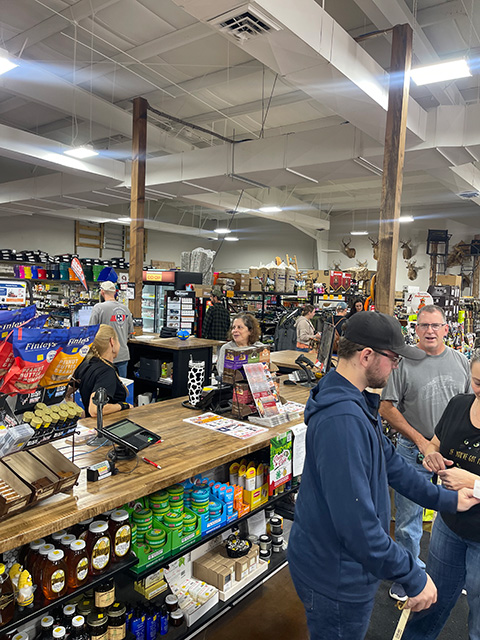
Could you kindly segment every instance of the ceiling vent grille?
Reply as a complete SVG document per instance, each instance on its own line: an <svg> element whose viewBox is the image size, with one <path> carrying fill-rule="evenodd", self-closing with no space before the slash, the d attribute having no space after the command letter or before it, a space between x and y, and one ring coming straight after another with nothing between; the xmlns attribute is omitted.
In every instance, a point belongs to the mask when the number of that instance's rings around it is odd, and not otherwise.
<svg viewBox="0 0 480 640"><path fill-rule="evenodd" d="M466 191L458 194L459 197L463 199L472 199L478 197L480 194L478 191Z"/></svg>
<svg viewBox="0 0 480 640"><path fill-rule="evenodd" d="M279 31L281 28L274 20L262 11L257 8L250 5L245 5L234 10L216 17L209 21L213 25L217 26L222 32L232 35L238 40L242 42L274 31Z"/></svg>

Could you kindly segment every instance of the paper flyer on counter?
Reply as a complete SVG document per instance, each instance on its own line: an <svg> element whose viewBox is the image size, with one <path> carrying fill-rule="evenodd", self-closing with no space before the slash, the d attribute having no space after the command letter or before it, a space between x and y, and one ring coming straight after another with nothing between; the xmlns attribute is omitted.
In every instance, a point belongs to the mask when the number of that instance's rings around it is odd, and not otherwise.
<svg viewBox="0 0 480 640"><path fill-rule="evenodd" d="M190 423L199 426L221 433L242 439L246 439L267 431L269 429L252 424L228 418L209 412L208 412L195 417L184 419L184 422Z"/></svg>

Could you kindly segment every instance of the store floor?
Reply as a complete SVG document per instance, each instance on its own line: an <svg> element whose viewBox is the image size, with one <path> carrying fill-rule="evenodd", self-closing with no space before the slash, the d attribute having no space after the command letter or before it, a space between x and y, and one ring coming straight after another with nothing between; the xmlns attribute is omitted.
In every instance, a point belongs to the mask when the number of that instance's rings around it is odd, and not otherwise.
<svg viewBox="0 0 480 640"><path fill-rule="evenodd" d="M271 638L278 640L307 640L308 636L304 611L294 589L287 566L258 589L242 601L232 610L196 636L194 640L265 640ZM369 630L365 640L390 640L393 636L400 614L395 607L394 602L388 595L388 583L383 583L378 590ZM466 598L463 594L458 602L438 640L468 640L467 622L468 610ZM425 532L422 542L423 551L427 548L429 535Z"/></svg>

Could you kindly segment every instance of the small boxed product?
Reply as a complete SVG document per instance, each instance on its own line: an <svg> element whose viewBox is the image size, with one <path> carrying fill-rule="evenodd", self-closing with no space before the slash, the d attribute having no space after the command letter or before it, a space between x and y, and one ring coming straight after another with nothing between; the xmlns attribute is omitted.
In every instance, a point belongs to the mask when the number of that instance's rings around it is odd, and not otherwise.
<svg viewBox="0 0 480 640"><path fill-rule="evenodd" d="M270 363L270 351L269 347L264 345L255 347L254 345L247 347L233 347L226 349L225 353L223 379L224 382L231 383L235 382L235 373L239 370L246 364L262 362Z"/></svg>

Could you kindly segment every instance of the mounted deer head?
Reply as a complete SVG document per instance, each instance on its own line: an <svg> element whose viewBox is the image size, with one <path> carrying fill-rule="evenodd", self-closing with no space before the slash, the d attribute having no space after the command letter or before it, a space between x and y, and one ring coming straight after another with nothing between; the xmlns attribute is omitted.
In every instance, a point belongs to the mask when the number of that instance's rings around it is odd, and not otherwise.
<svg viewBox="0 0 480 640"><path fill-rule="evenodd" d="M333 264L333 270L336 271L341 271L341 263L338 261L334 261Z"/></svg>
<svg viewBox="0 0 480 640"><path fill-rule="evenodd" d="M406 261L406 263L408 274L407 272L408 278L412 281L416 279L418 275L418 271L419 267L416 266L416 260L409 260L411 261Z"/></svg>
<svg viewBox="0 0 480 640"><path fill-rule="evenodd" d="M411 240L405 241L401 241L401 247L403 250L403 258L406 260L410 260L412 257L412 247L410 246Z"/></svg>
<svg viewBox="0 0 480 640"><path fill-rule="evenodd" d="M449 268L458 265L462 265L469 255L470 249L470 245L462 241L454 245L454 246L448 255L446 265Z"/></svg>
<svg viewBox="0 0 480 640"><path fill-rule="evenodd" d="M369 280L369 278L368 261L366 260L362 262L358 260L357 261L356 276L356 280L359 281L364 281Z"/></svg>
<svg viewBox="0 0 480 640"><path fill-rule="evenodd" d="M373 258L376 260L378 260L378 255L379 239L377 238L368 237L372 245L373 253Z"/></svg>
<svg viewBox="0 0 480 640"><path fill-rule="evenodd" d="M352 259L356 257L356 252L355 248L351 248L349 247L351 240L350 238L347 243L346 241L342 239L343 246L344 248L344 252L347 256L348 257Z"/></svg>

